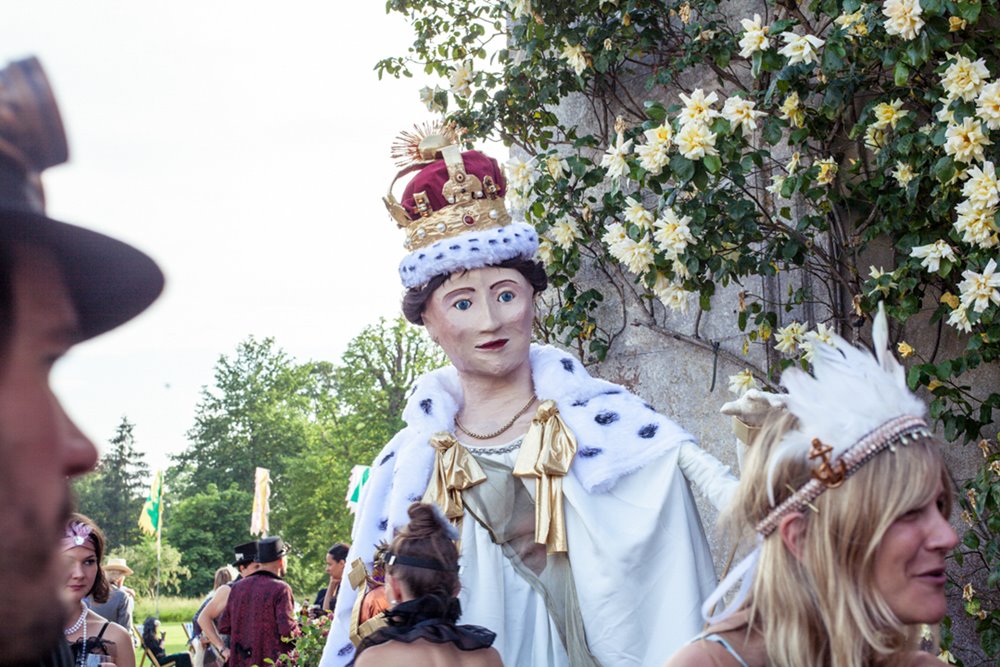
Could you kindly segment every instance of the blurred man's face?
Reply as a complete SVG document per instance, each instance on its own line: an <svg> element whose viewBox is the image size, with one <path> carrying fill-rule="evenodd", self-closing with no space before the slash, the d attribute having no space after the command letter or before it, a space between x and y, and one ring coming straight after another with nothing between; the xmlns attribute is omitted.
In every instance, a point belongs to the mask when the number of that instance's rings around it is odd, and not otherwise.
<svg viewBox="0 0 1000 667"><path fill-rule="evenodd" d="M68 478L93 468L98 456L94 446L67 417L49 385L49 374L56 360L69 349L77 337L77 317L61 273L52 253L40 247L19 244L14 247L11 280L13 326L0 354L0 533L4 538L4 548L0 550L0 585L5 601L0 607L0 663L28 662L49 651L61 637L65 609L59 596L67 577L57 552L69 510Z"/></svg>

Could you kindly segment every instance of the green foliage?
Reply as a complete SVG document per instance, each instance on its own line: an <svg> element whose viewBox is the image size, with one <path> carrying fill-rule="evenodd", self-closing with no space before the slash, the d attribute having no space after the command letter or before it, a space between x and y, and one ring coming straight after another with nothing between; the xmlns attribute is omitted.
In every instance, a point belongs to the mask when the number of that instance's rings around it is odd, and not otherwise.
<svg viewBox="0 0 1000 667"><path fill-rule="evenodd" d="M201 399L196 409L195 424L187 435L192 445L174 459L176 464L169 479L172 488L183 493L204 488L211 482L224 489L234 482L242 489L253 489L255 467L271 469L272 480L280 480L286 458L301 451L309 437L308 423L315 410L316 391L313 374L322 371L323 364L297 364L268 337L260 341L250 337L239 345L234 356L221 356L216 365L214 388L203 388Z"/></svg>
<svg viewBox="0 0 1000 667"><path fill-rule="evenodd" d="M180 586L183 595L204 595L210 589L216 568L233 560L232 546L255 539L249 534L255 467L270 468L272 483L270 534L282 536L291 549L287 579L299 597L311 597L325 582L325 553L334 542L349 541L352 519L343 500L352 466L369 463L385 443L402 427L401 414L409 387L419 375L444 363L444 357L421 331L399 318L370 325L351 341L337 366L327 362L296 362L269 339L248 339L239 345L234 356L222 356L216 367L214 387L204 389L190 437L192 446L176 457L167 477L165 536L180 550L192 576Z"/></svg>
<svg viewBox="0 0 1000 667"><path fill-rule="evenodd" d="M348 542L353 518L347 509L345 499L347 483L353 466L370 464L378 452L403 425L401 415L409 389L419 376L445 363L445 357L428 339L422 329L414 327L398 317L390 321L383 319L361 331L348 345L339 363L327 379L329 401L324 403L324 412L317 417L318 434L301 453L288 459L280 503L275 502L274 521L282 526L282 534L295 548L296 560L290 564L288 578L297 591L308 596L326 584L325 553L336 541Z"/></svg>
<svg viewBox="0 0 1000 667"><path fill-rule="evenodd" d="M276 662L266 658L265 663L280 666L295 667L313 667L319 665L326 643L332 620L332 615L323 614L313 618L306 611L299 615L299 631L294 636L295 643L294 649L280 655Z"/></svg>
<svg viewBox="0 0 1000 667"><path fill-rule="evenodd" d="M176 593L183 583L187 581L190 574L189 569L181 564L181 551L165 541L161 541L159 566L157 562L157 548L155 538L148 538L132 546L122 547L109 551L108 558L125 558L134 573L127 578L126 585L136 591L138 599L153 598L155 593L162 594Z"/></svg>
<svg viewBox="0 0 1000 667"><path fill-rule="evenodd" d="M100 461L94 473L74 480L73 486L76 494L79 511L93 519L104 531L110 549L120 545L129 546L138 544L142 539L137 523L147 490L149 470L142 451L137 449L133 434L134 425L124 416L114 436L109 442L111 446Z"/></svg>
<svg viewBox="0 0 1000 667"><path fill-rule="evenodd" d="M713 0L585 0L571 4L554 0L391 0L386 9L405 15L415 28L409 53L379 62L379 72L406 77L415 66L448 80L447 87L424 90L425 101L467 131L466 137L499 139L526 157L509 162L508 199L545 238L540 251L558 294L554 309L543 319L541 334L577 348L583 359L603 359L618 332L598 321L599 301L581 282L580 268L590 266L619 294L635 296L647 321L657 321L658 300L669 309L711 308L717 285L744 285L736 310L745 344L773 346L766 375L772 382L783 367L806 363L810 344L833 330L855 336L881 300L897 323L929 321L965 345L945 360L933 335L924 349L911 349L910 384L933 394L931 410L949 440L968 442L982 437L1000 400L995 387L973 387L966 374L983 364L995 364L1000 350L1000 275L994 270L998 255L998 191L994 167L1000 151L1000 44L996 1L922 0L919 23L890 24L880 3L823 2L762 4L756 44L749 16L731 16L734 5ZM984 655L998 656L1000 611L993 603L979 631ZM790 288L774 294L754 287L758 277L779 276ZM568 122L555 112L571 100L591 113ZM790 320L793 312L828 313L814 328ZM984 551L992 587L1000 577L1000 554ZM1000 527L983 526L994 539ZM884 266L868 265L876 254Z"/></svg>
<svg viewBox="0 0 1000 667"><path fill-rule="evenodd" d="M167 506L164 522L164 538L180 552L184 566L190 571L190 576L181 583L178 589L181 595L190 597L207 594L212 588L215 570L234 561L233 546L255 539L249 534L252 502L252 488L240 488L235 482L221 489L211 481L201 492L191 491L182 496L173 495L168 487L165 499Z"/></svg>
<svg viewBox="0 0 1000 667"><path fill-rule="evenodd" d="M190 622L196 612L200 606L203 598L194 597L160 596L157 601L150 597L141 597L136 600L133 616L136 623L141 623L148 616L158 617L162 623ZM179 626L177 629L183 642L183 631ZM168 632L168 642L172 637L176 640L176 636Z"/></svg>

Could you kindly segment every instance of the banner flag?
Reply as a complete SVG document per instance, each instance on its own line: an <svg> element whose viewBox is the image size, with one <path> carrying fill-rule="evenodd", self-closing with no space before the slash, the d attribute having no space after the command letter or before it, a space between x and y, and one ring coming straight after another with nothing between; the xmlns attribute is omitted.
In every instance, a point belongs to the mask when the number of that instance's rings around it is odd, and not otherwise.
<svg viewBox="0 0 1000 667"><path fill-rule="evenodd" d="M255 485L250 534L266 537L269 529L269 506L270 484L269 469L257 467L255 473Z"/></svg>
<svg viewBox="0 0 1000 667"><path fill-rule="evenodd" d="M138 522L138 524L143 533L150 535L159 535L161 528L162 498L162 474L160 470L156 470L151 483L148 496L142 508Z"/></svg>
<svg viewBox="0 0 1000 667"><path fill-rule="evenodd" d="M361 498L362 490L369 480L371 470L370 466L364 465L355 465L352 469L348 485L346 499L348 508L352 513L356 513Z"/></svg>

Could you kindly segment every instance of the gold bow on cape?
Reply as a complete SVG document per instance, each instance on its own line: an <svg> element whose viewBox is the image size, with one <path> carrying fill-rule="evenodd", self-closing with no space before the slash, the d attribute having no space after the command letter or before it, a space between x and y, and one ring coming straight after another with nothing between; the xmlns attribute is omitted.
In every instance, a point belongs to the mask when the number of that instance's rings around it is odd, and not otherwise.
<svg viewBox="0 0 1000 667"><path fill-rule="evenodd" d="M550 399L542 402L523 441L513 472L516 477L536 479L535 509L535 541L546 545L547 553L568 552L563 502L562 479L568 472L577 448L575 436L562 420L555 402Z"/></svg>
<svg viewBox="0 0 1000 667"><path fill-rule="evenodd" d="M449 519L460 525L464 510L461 493L465 489L486 481L486 476L476 459L449 433L442 432L432 436L429 443L436 449L434 466L428 486L423 498L424 502L432 502L437 505Z"/></svg>

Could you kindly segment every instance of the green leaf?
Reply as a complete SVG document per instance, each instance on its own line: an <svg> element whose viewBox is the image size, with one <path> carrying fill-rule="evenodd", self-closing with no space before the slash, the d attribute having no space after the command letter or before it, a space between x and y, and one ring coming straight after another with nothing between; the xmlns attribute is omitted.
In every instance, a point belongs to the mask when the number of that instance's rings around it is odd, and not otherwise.
<svg viewBox="0 0 1000 667"><path fill-rule="evenodd" d="M980 541L978 535L974 531L970 530L965 533L963 537L963 544L970 549L976 549L980 546Z"/></svg>
<svg viewBox="0 0 1000 667"><path fill-rule="evenodd" d="M647 117L651 120L657 123L662 123L666 118L667 114L665 109L661 103L653 101L646 101L644 104Z"/></svg>
<svg viewBox="0 0 1000 667"><path fill-rule="evenodd" d="M711 174L717 174L721 169L722 164L720 158L715 155L708 155L704 158L703 162L707 171Z"/></svg>
<svg viewBox="0 0 1000 667"><path fill-rule="evenodd" d="M703 164L697 164L695 167L695 171L692 180L699 189L705 191L708 187L708 174Z"/></svg>
<svg viewBox="0 0 1000 667"><path fill-rule="evenodd" d="M953 178L956 172L954 163L952 159L948 157L942 157L932 166L932 172L937 180L941 183L947 183Z"/></svg>
<svg viewBox="0 0 1000 667"><path fill-rule="evenodd" d="M680 155L673 155L670 160L670 170L679 181L686 182L690 180L694 174L694 165L693 161Z"/></svg>
<svg viewBox="0 0 1000 667"><path fill-rule="evenodd" d="M970 23L974 23L978 21L982 6L980 2L962 2L960 1L955 3L958 15Z"/></svg>
<svg viewBox="0 0 1000 667"><path fill-rule="evenodd" d="M780 122L772 116L770 116L764 121L763 134L763 138L768 144L773 146L781 140L782 130Z"/></svg>
<svg viewBox="0 0 1000 667"><path fill-rule="evenodd" d="M904 62L901 60L896 63L894 70L894 84L901 87L906 86L909 80L910 70Z"/></svg>

